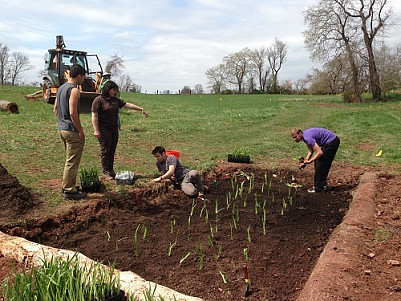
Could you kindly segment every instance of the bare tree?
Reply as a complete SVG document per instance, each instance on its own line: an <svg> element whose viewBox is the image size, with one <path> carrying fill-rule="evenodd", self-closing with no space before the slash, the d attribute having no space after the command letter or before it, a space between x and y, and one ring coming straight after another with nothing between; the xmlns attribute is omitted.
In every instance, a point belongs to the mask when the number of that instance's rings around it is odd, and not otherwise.
<svg viewBox="0 0 401 301"><path fill-rule="evenodd" d="M251 70L250 65L250 61L251 51L249 48L245 48L240 51L236 53L230 54L223 58L223 65L224 63L226 77L229 82L237 86L239 95L243 92L243 86L245 78Z"/></svg>
<svg viewBox="0 0 401 301"><path fill-rule="evenodd" d="M381 82L382 93L388 92L392 90L401 88L401 44L394 47L389 47L383 43L381 47L375 52L375 56L378 70Z"/></svg>
<svg viewBox="0 0 401 301"><path fill-rule="evenodd" d="M267 54L268 60L272 74L273 82L273 93L277 93L278 91L278 73L282 66L285 61L286 63L287 57L287 45L283 42L276 38L274 44L268 49Z"/></svg>
<svg viewBox="0 0 401 301"><path fill-rule="evenodd" d="M381 95L380 78L377 69L374 54L374 41L377 36L384 33L384 30L392 25L390 20L392 13L391 9L386 9L387 0L321 0L318 5L309 8L305 14L305 22L309 28L304 32L306 45L311 52L311 58L326 62L346 52L352 75L352 94L353 101L361 101L361 95L363 88L363 80L364 66L361 60L366 58L369 72L369 81L374 100L381 100Z"/></svg>
<svg viewBox="0 0 401 301"><path fill-rule="evenodd" d="M226 82L225 75L224 64L219 64L218 66L210 68L205 73L208 80L209 86L211 88L212 92L217 94L221 93L222 90L225 89L225 80Z"/></svg>
<svg viewBox="0 0 401 301"><path fill-rule="evenodd" d="M261 47L258 49L254 49L251 53L251 54L250 58L256 73L259 84L259 90L262 92L266 92L267 84L268 77L270 73L270 70L268 66L269 65L267 59L268 49L265 47Z"/></svg>
<svg viewBox="0 0 401 301"><path fill-rule="evenodd" d="M123 56L119 56L118 54L114 54L107 63L105 68L105 72L109 73L113 76L118 76L121 74L122 74L124 67L125 69Z"/></svg>
<svg viewBox="0 0 401 301"><path fill-rule="evenodd" d="M193 90L195 94L202 94L204 93L203 86L201 84L197 84L195 85Z"/></svg>
<svg viewBox="0 0 401 301"><path fill-rule="evenodd" d="M336 3L343 9L344 13L356 20L357 25L362 31L364 42L368 56L369 73L370 83L373 99L377 101L381 101L381 90L379 74L377 70L374 54L374 42L377 35L387 28L387 26L391 26L391 22L392 10L386 8L388 0L348 0L350 1L342 0L335 0Z"/></svg>
<svg viewBox="0 0 401 301"><path fill-rule="evenodd" d="M3 85L4 85L9 78L10 71L9 66L9 50L8 46L4 45L5 44L0 43L0 84Z"/></svg>
<svg viewBox="0 0 401 301"><path fill-rule="evenodd" d="M30 65L30 60L26 56L19 52L14 52L11 59L10 64L10 73L11 85L15 85L16 83L17 78L24 72L32 69L34 67Z"/></svg>
<svg viewBox="0 0 401 301"><path fill-rule="evenodd" d="M309 28L304 32L305 38L305 43L308 49L311 53L311 58L316 61L328 62L334 58L340 56L345 52L347 55L352 74L352 95L353 101L361 102L361 91L359 88L359 71L356 63L357 47L359 44L358 31L350 24L352 21L348 15L336 4L336 0L321 0L318 5L309 8L305 14L305 22Z"/></svg>
<svg viewBox="0 0 401 301"><path fill-rule="evenodd" d="M131 77L127 74L121 74L118 78L118 84L120 91L128 91L129 88L132 83L132 81Z"/></svg>

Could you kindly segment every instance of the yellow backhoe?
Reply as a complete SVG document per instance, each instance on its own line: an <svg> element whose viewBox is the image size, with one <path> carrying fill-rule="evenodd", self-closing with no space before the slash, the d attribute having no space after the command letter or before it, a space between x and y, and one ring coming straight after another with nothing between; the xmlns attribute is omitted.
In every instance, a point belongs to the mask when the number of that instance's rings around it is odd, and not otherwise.
<svg viewBox="0 0 401 301"><path fill-rule="evenodd" d="M81 92L80 107L80 112L85 113L89 113L94 98L100 94L100 88L105 80L109 79L110 74L103 73L103 70L99 59L96 54L89 55L84 51L70 50L65 48L64 40L62 35L58 35L56 38L56 49L49 49L45 63L43 82L42 89L26 96L26 99L37 99L42 98L47 103L54 104L58 88L67 81L70 67L74 64L79 64L84 67L87 72L87 76L83 84L79 88ZM94 64L96 69L92 69Z"/></svg>

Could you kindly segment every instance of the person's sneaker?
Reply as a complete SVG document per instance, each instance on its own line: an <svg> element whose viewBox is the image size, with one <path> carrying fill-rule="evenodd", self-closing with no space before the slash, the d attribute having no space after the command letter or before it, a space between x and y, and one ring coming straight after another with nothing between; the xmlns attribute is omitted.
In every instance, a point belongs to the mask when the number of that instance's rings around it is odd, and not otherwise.
<svg viewBox="0 0 401 301"><path fill-rule="evenodd" d="M309 193L316 193L315 188L311 188L306 191Z"/></svg>
<svg viewBox="0 0 401 301"><path fill-rule="evenodd" d="M114 180L115 178L115 176L113 176L108 173L103 173L103 175L106 181L107 180Z"/></svg>
<svg viewBox="0 0 401 301"><path fill-rule="evenodd" d="M80 187L77 185L75 185L75 187L77 191L81 191L82 190L81 187ZM61 188L61 192L64 193L65 192L64 188Z"/></svg>
<svg viewBox="0 0 401 301"><path fill-rule="evenodd" d="M85 192L79 191L75 191L77 192L65 192L63 193L64 197L64 199L73 200L79 200L87 197L87 193Z"/></svg>

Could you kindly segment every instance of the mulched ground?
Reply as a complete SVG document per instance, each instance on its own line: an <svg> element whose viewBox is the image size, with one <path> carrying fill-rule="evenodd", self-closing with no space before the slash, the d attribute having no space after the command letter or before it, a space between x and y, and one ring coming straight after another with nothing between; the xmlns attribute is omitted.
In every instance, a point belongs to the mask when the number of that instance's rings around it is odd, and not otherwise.
<svg viewBox="0 0 401 301"><path fill-rule="evenodd" d="M271 171L252 165L222 164L216 172L205 180L210 189L208 196L209 202L196 201L192 216L192 201L166 184L151 189L133 189L130 193L110 195L103 199L83 202L67 214L29 222L16 227L12 221L15 210L1 204L4 211L0 221L6 231L47 245L79 251L93 259L116 263L117 268L133 271L146 279L172 288L186 294L201 297L207 300L243 300L245 285L242 269L243 265L247 264L251 281L251 296L245 300L295 300L307 279L332 231L341 221L352 198L351 193L364 169L344 164L334 164L329 180L331 190L323 194L313 195L306 193L306 188L312 185L313 173L311 169L305 171L291 170ZM377 227L366 228L365 248L361 252L361 266L347 268L347 273L355 273L355 279L361 279L355 286L355 290L342 293L349 296L349 300L367 300L366 295L373 300L397 300L401 296L400 267L388 264L388 260L400 260L400 236L401 190L398 177L384 174L379 177L378 193L375 201L376 215L372 218ZM233 224L237 214L237 209L232 210L233 205L227 210L226 199L229 191L233 200L236 188L245 180L243 196L235 199L239 218L236 230ZM255 214L255 191L260 207L266 198L266 235L263 234L262 219L262 206ZM240 175L241 171L248 175L255 174L255 186L248 195L246 208L244 198L250 182ZM287 183L293 182L292 175L302 187L296 192L291 190L293 205L289 204ZM216 231L215 202L217 198L219 211ZM137 228L138 247L136 256L134 239ZM168 257L169 246L176 242L172 254ZM284 197L288 207L281 216ZM244 248L248 248L249 260L244 259ZM272 186L267 197L267 188L271 178ZM175 219L174 233L171 233L171 223ZM147 229L146 238L143 242L144 224ZM209 215L208 223L204 220L207 208ZM190 252L189 256L180 264L180 260ZM251 238L249 243L247 232L248 226ZM230 182L235 173L237 181ZM272 191L276 198L272 203ZM221 272L228 283L223 282ZM188 227L189 215L192 219Z"/></svg>
<svg viewBox="0 0 401 301"><path fill-rule="evenodd" d="M152 191L137 190L125 196L115 195L106 202L71 211L68 215L32 222L25 229L15 228L10 232L50 246L78 251L93 259L115 263L118 269L133 271L146 279L175 289L186 294L200 297L206 300L243 300L245 285L242 265L247 264L251 283L251 300L294 300L302 288L332 231L341 221L351 199L350 190L357 184L357 177L347 180L347 186L336 187L324 194L307 194L305 187L297 189L287 187L286 183L310 184L310 175L296 171L271 171L235 164L226 166L205 182L211 188L207 196L210 201L191 200L178 191L170 190L166 192L165 184ZM263 203L266 199L266 234L263 234ZM175 244L169 257L168 251L171 244ZM248 261L244 255L245 247L248 251ZM145 226L147 230L147 237L143 240ZM135 233L137 233L137 252L135 246ZM240 188L243 181L243 193L240 197ZM255 204L256 199L259 204L256 214ZM227 197L231 204L227 210ZM254 184L250 189L252 174ZM283 209L283 201L288 205ZM216 216L216 199L218 203Z"/></svg>

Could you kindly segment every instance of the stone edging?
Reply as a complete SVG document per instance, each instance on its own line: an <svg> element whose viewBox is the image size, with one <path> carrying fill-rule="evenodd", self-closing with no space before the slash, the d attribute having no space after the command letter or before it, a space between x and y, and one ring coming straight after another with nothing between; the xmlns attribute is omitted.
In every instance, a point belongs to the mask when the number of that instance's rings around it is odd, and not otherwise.
<svg viewBox="0 0 401 301"><path fill-rule="evenodd" d="M360 266L360 261L359 250L362 245L364 236L363 230L360 225L367 226L371 221L372 216L374 212L374 206L373 199L375 191L375 183L377 179L376 175L372 172L368 172L361 177L359 185L354 193L352 202L347 213L342 222L333 232L319 258L309 278L299 296L297 301L345 300L345 296L341 296L341 292L347 291L348 287L352 286L352 276L348 274L346 267L355 266Z"/></svg>

